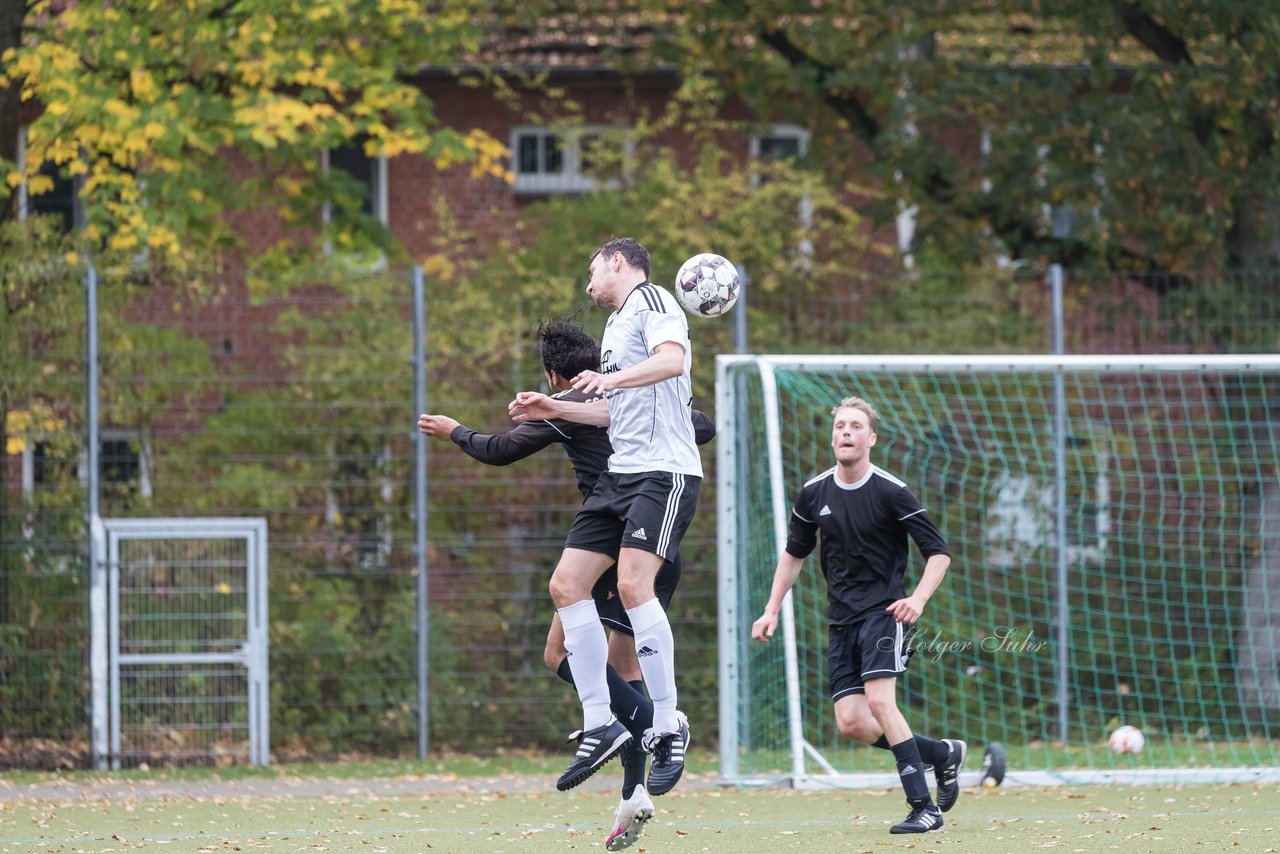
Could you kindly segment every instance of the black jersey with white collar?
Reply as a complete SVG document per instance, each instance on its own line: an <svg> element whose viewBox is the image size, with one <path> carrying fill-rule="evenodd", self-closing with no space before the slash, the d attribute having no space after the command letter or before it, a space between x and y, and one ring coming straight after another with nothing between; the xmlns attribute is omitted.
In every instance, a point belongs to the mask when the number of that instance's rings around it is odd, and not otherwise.
<svg viewBox="0 0 1280 854"><path fill-rule="evenodd" d="M828 619L831 625L847 625L904 597L909 550L907 539L910 535L925 559L937 554L950 554L944 538L912 491L902 481L874 465L860 481L849 485L838 480L835 467L809 480L800 491L793 506L786 552L801 559L812 553L821 530L820 565L827 582L829 601Z"/></svg>

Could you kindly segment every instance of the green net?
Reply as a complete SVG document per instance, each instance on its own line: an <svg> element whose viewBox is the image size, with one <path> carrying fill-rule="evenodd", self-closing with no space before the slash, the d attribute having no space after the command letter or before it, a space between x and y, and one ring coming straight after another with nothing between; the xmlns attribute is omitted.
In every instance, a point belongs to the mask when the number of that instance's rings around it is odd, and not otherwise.
<svg viewBox="0 0 1280 854"><path fill-rule="evenodd" d="M1229 768L1275 766L1280 758L1280 612L1280 430L1280 359L1268 357L1241 362L1066 358L1060 374L1050 358L999 364L986 357L977 360L945 359L908 368L909 359L796 360L774 366L780 479L771 474L767 402L773 385L754 359L723 360L719 392L725 428L720 435L721 541L725 617L734 620L722 638L725 748L721 756L727 776L874 771L893 767L890 753L853 744L836 729L826 682L826 594L815 551L793 592L797 702L789 702L785 640L751 642L748 628L767 600L778 551L776 512L788 513L801 484L832 466L831 407L847 396L865 397L881 412L874 463L911 485L949 541L954 564L911 637L916 653L898 688L899 703L914 731L936 737L964 737L974 751L995 740L1007 749L1011 769ZM1107 735L1120 724L1139 726L1147 740L1141 753L1120 756L1108 749ZM1056 495L1065 494L1063 536L1058 535ZM1056 427L1055 399L1065 400L1064 430ZM792 735L793 709L798 706L802 744ZM923 562L913 544L912 589Z"/></svg>

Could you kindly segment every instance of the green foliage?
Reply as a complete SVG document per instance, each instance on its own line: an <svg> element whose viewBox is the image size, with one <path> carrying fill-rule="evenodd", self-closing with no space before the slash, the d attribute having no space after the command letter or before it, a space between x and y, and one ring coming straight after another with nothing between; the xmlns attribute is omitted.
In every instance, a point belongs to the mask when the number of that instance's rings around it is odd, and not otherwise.
<svg viewBox="0 0 1280 854"><path fill-rule="evenodd" d="M673 8L667 3L643 2L629 12L627 38L646 40L645 59L657 58L679 69L683 95L691 102L745 103L761 121L789 120L813 130L812 156L829 168L837 186L850 179L883 189L874 220L887 225L903 203L917 208L916 249L937 248L971 257L1056 258L1114 269L1198 270L1205 266L1270 267L1279 262L1275 210L1280 198L1280 161L1271 154L1278 140L1274 120L1280 65L1280 25L1269 6L1222 0L1104 3L1088 0L1029 5L972 0L883 4L856 0L810 5L722 0ZM1064 244L1053 234L1053 210L1074 218L1074 232ZM606 45L618 37L608 23L583 15L584 29L597 22ZM636 57L620 50L613 62L623 69L636 65ZM560 0L545 0L543 7L564 12Z"/></svg>
<svg viewBox="0 0 1280 854"><path fill-rule="evenodd" d="M149 248L157 265L182 271L203 267L210 252L241 243L229 212L268 210L301 229L272 248L279 261L329 241L339 252L378 253L395 249L384 229L362 214L350 182L321 170L321 152L349 144L372 156L420 155L439 167L469 162L478 174L505 175L503 146L481 132L440 126L428 95L406 75L421 66L450 64L475 47L478 31L471 0L427 4L418 0L272 0L229 3L201 0L177 4L132 2L62 6L42 0L28 5L25 43L0 55L0 87L20 87L23 100L38 102L43 111L28 127L26 169L0 162L10 188L24 182L33 195L49 190L52 182L39 171L46 162L84 180L82 193L88 221L83 235L88 244L127 255ZM333 217L318 235L312 225L322 202L331 202Z"/></svg>
<svg viewBox="0 0 1280 854"><path fill-rule="evenodd" d="M83 562L79 547L83 527L74 508L64 506L57 515L47 508L33 514L32 539L21 545L7 539L3 544L4 561L3 572L4 611L0 615L0 731L14 739L34 737L71 743L84 739L86 731L84 712L89 687L85 651L88 634Z"/></svg>

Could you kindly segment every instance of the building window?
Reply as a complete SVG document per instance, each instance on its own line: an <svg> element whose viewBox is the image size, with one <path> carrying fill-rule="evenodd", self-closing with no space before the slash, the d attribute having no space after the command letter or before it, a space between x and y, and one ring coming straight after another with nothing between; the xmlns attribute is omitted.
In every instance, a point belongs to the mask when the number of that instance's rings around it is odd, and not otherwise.
<svg viewBox="0 0 1280 854"><path fill-rule="evenodd" d="M387 185L387 161L385 157L377 156L372 157L365 153L363 141L357 141L324 153L324 168L326 173L332 169L341 169L358 182L362 191L361 211L387 225L389 220ZM326 212L327 217L331 214L331 210Z"/></svg>
<svg viewBox="0 0 1280 854"><path fill-rule="evenodd" d="M384 157L366 155L363 139L359 139L342 147L322 152L322 169L327 176L334 169L341 170L356 180L361 196L361 212L376 219L385 226L389 226L388 173L388 160ZM325 201L322 213L323 222L327 227L333 220L332 202ZM368 268L375 270L385 268L386 257L377 257L368 262ZM327 240L323 247L326 255L332 255L332 244Z"/></svg>
<svg viewBox="0 0 1280 854"><path fill-rule="evenodd" d="M535 127L516 127L511 132L512 171L515 175L514 190L519 193L561 193L590 191L598 186L598 179L594 173L602 166L602 146L608 144L607 136L610 129L602 127L589 127L558 130ZM630 151L632 143L628 142L625 150Z"/></svg>
<svg viewBox="0 0 1280 854"><path fill-rule="evenodd" d="M385 225L389 225L388 184L387 180L388 164L386 157L376 156L372 157L365 153L363 140L354 142L322 153L322 168L327 175L332 169L340 169L355 180L359 186L361 194L361 212L373 217ZM332 220L332 206L326 201L324 212L324 220L326 224Z"/></svg>
<svg viewBox="0 0 1280 854"><path fill-rule="evenodd" d="M798 126L781 124L771 126L762 133L751 137L749 152L752 160L766 162L788 161L793 163L806 157L810 135L808 131ZM802 237L795 250L804 258L813 254L813 245L809 237L813 222L813 207L811 198L806 195L801 198L797 213L801 226ZM758 172L752 175L752 186L758 188L768 179Z"/></svg>
<svg viewBox="0 0 1280 854"><path fill-rule="evenodd" d="M138 431L104 430L99 438L99 455L100 487L103 498L129 500L135 497L150 498L152 494L149 453ZM23 450L22 471L23 495L29 499L43 491L51 491L71 486L82 487L88 483L88 456L78 441L71 445L67 439L37 440L26 442Z"/></svg>
<svg viewBox="0 0 1280 854"><path fill-rule="evenodd" d="M32 194L25 183L19 186L17 196L17 219L24 220L31 215L50 214L59 218L66 233L82 228L86 220L80 192L80 178L63 176L61 167L51 161L41 164L40 174L51 179L53 183L52 189L44 193ZM17 156L19 172L26 168L26 127L19 132Z"/></svg>
<svg viewBox="0 0 1280 854"><path fill-rule="evenodd" d="M60 487L78 484L78 466L75 458L52 441L32 441L25 444L23 455L23 495L28 498L34 498L37 489L43 491L54 490Z"/></svg>
<svg viewBox="0 0 1280 854"><path fill-rule="evenodd" d="M803 156L806 142L802 135L788 133L760 137L756 137L757 151L756 156L765 160L796 160Z"/></svg>
<svg viewBox="0 0 1280 854"><path fill-rule="evenodd" d="M749 154L753 160L768 162L786 161L795 162L803 158L807 153L810 134L806 129L792 125L773 125L760 134L751 137ZM758 174L753 177L753 185L758 187L765 177Z"/></svg>

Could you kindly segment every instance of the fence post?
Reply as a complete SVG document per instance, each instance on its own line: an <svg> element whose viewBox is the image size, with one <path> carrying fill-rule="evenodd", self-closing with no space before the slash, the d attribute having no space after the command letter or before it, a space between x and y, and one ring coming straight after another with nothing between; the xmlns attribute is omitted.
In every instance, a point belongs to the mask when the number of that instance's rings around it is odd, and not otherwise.
<svg viewBox="0 0 1280 854"><path fill-rule="evenodd" d="M415 544L417 577L416 616L417 647L418 729L418 759L426 759L429 751L429 701L428 686L429 664L428 566L426 557L427 541L427 440L421 432L415 432ZM416 413L426 412L426 330L424 276L422 267L415 265L411 273L413 300L413 346L414 396Z"/></svg>
<svg viewBox="0 0 1280 854"><path fill-rule="evenodd" d="M86 338L85 371L86 381L87 509L89 598L90 626L90 728L92 764L98 770L107 770L109 760L108 735L109 727L107 574L99 497L100 493L99 354L97 282L96 269L91 263L85 272L84 283L86 298Z"/></svg>
<svg viewBox="0 0 1280 854"><path fill-rule="evenodd" d="M746 301L748 297L750 277L746 268L742 265L737 265L737 270L740 282L740 290L733 321L734 352L738 354L745 354L748 349L748 331L746 311Z"/></svg>
<svg viewBox="0 0 1280 854"><path fill-rule="evenodd" d="M1063 366L1059 366L1054 373L1054 453L1057 631L1057 694L1059 738L1065 745L1068 739L1068 729L1070 693L1069 676L1069 600L1067 562L1066 510L1066 422L1065 377ZM1052 311L1052 355L1064 355L1064 311L1063 302L1064 274L1062 265L1056 262L1051 265L1050 276Z"/></svg>

